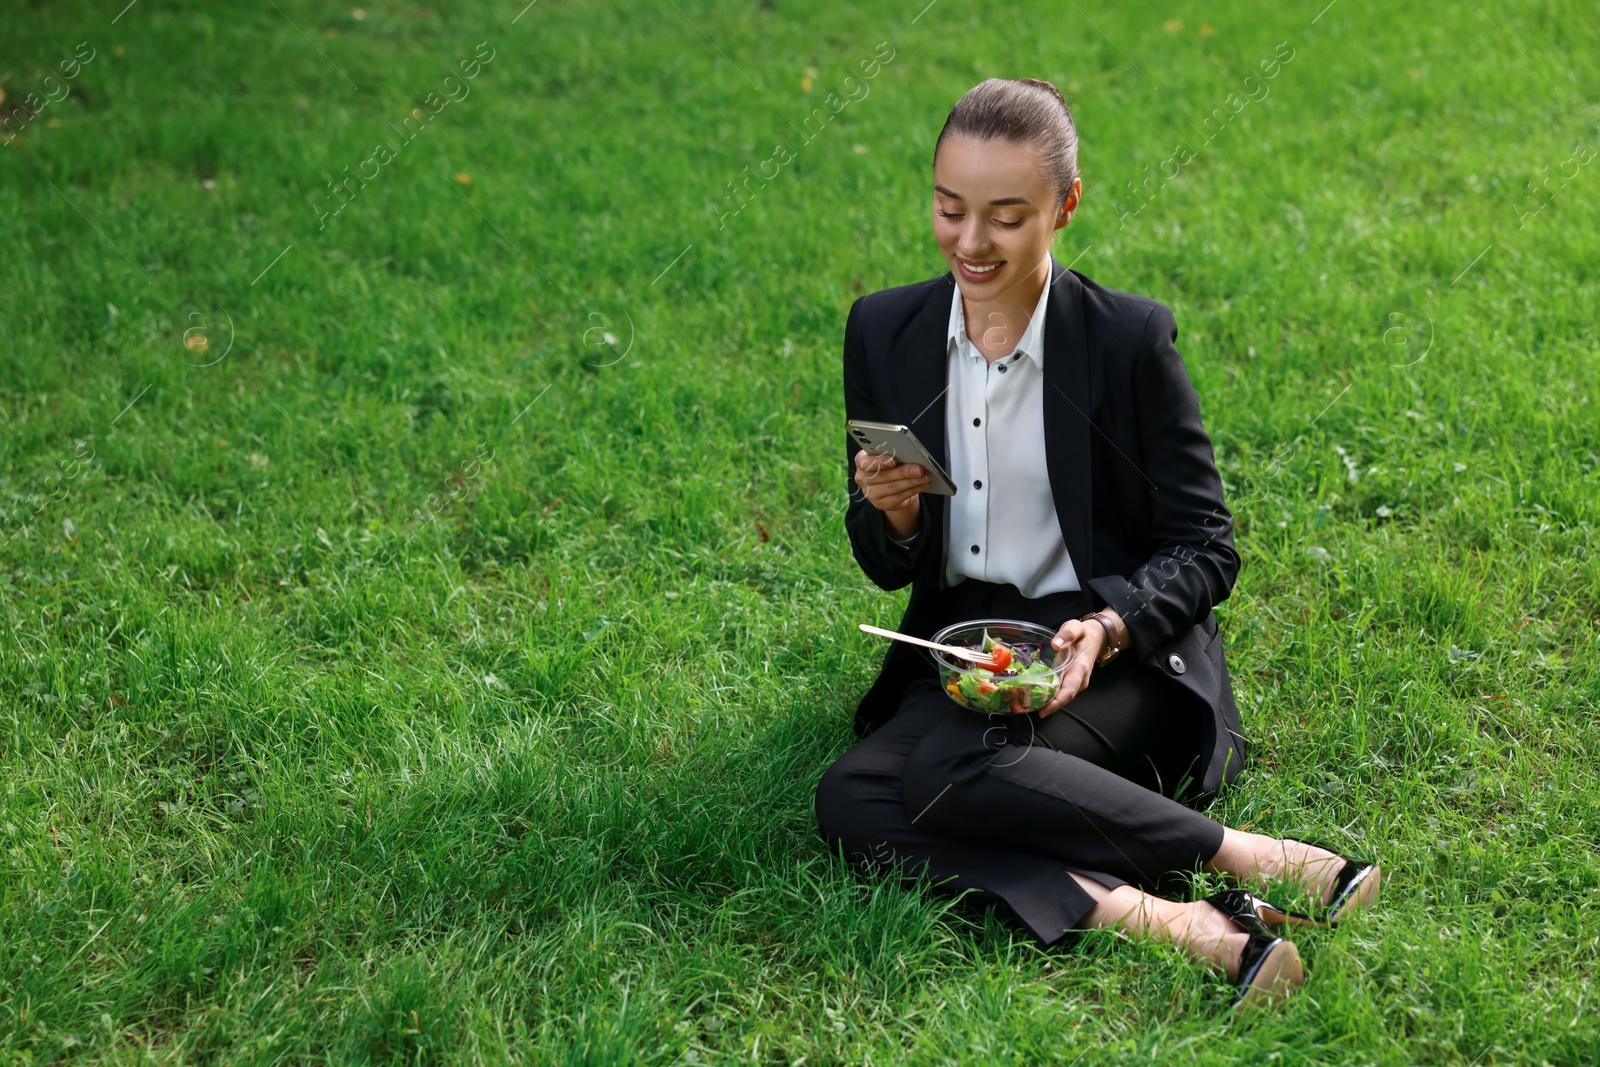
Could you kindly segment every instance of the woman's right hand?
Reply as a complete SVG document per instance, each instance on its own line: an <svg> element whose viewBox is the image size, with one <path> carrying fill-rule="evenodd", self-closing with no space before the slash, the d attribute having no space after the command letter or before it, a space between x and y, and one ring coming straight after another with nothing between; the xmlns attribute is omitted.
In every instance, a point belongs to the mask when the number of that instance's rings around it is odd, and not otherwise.
<svg viewBox="0 0 1600 1067"><path fill-rule="evenodd" d="M912 464L901 466L892 456L871 454L863 450L856 452L854 481L870 504L883 513L886 522L895 537L901 539L909 538L918 530L920 518L920 495L931 483L931 476L918 465Z"/></svg>

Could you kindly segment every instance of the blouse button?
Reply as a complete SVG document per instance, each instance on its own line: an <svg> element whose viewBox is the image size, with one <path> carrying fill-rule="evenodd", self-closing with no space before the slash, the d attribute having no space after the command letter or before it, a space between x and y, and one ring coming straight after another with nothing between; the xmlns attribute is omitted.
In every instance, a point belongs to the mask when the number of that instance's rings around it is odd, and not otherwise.
<svg viewBox="0 0 1600 1067"><path fill-rule="evenodd" d="M1007 369L1007 365L1003 363L1000 363L997 368L998 372L1003 374Z"/></svg>
<svg viewBox="0 0 1600 1067"><path fill-rule="evenodd" d="M972 554L978 554L980 550L978 544L973 544L971 547Z"/></svg>
<svg viewBox="0 0 1600 1067"><path fill-rule="evenodd" d="M981 490L983 485L982 480L974 480L974 489Z"/></svg>
<svg viewBox="0 0 1600 1067"><path fill-rule="evenodd" d="M981 425L981 418L974 417L973 422L973 426L977 427Z"/></svg>

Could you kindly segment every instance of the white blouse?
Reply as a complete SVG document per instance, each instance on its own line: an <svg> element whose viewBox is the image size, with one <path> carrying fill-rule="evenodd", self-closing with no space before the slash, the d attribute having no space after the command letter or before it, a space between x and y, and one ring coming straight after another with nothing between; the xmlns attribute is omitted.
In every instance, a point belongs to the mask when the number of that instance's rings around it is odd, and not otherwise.
<svg viewBox="0 0 1600 1067"><path fill-rule="evenodd" d="M1045 311L1051 288L1045 285L1023 335L1012 353L989 363L967 336L960 288L954 287L947 337L947 373L946 432L950 474L958 489L946 508L944 585L951 586L970 578L1014 585L1028 598L1082 588L1061 532L1046 470L1043 411L1043 355Z"/></svg>

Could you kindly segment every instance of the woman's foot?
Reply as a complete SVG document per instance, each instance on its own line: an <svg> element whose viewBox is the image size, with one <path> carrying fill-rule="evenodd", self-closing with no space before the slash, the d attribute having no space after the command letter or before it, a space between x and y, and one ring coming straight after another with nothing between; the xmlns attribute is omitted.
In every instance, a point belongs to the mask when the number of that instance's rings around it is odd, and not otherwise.
<svg viewBox="0 0 1600 1067"><path fill-rule="evenodd" d="M1292 839L1278 839L1226 828L1223 845L1206 865L1206 869L1229 874L1241 880L1264 878L1293 882L1320 904L1327 914L1320 920L1295 913L1282 913L1289 917L1331 926L1348 913L1373 903L1379 890L1381 875L1378 865L1344 857L1322 846Z"/></svg>
<svg viewBox="0 0 1600 1067"><path fill-rule="evenodd" d="M1221 915L1246 937L1236 961L1230 960L1227 971L1238 990L1232 1007L1235 1014L1257 1007L1267 1006L1287 996L1304 982L1304 968L1295 945L1272 932L1267 923L1267 914L1282 915L1272 905L1244 889L1234 888L1220 891L1197 903L1197 907L1208 908Z"/></svg>
<svg viewBox="0 0 1600 1067"><path fill-rule="evenodd" d="M1173 942L1198 962L1222 973L1240 987L1234 1009L1281 998L1303 982L1303 968L1294 944L1271 936L1259 924L1253 932L1208 901L1176 902L1148 895L1130 886L1121 886L1103 899L1086 918L1085 926L1108 926Z"/></svg>
<svg viewBox="0 0 1600 1067"><path fill-rule="evenodd" d="M1328 850L1291 839L1268 839L1263 850L1265 863L1261 872L1264 876L1297 884L1314 899L1325 905L1329 902L1334 883L1345 861L1342 857Z"/></svg>
<svg viewBox="0 0 1600 1067"><path fill-rule="evenodd" d="M1288 913L1289 920L1316 925L1334 926L1351 912L1367 906L1376 900L1381 884L1381 870L1377 863L1341 856L1320 844L1286 839L1279 843L1285 846L1298 846L1320 856L1331 855L1337 861L1333 866L1333 873L1321 890L1322 907L1315 916L1292 912Z"/></svg>

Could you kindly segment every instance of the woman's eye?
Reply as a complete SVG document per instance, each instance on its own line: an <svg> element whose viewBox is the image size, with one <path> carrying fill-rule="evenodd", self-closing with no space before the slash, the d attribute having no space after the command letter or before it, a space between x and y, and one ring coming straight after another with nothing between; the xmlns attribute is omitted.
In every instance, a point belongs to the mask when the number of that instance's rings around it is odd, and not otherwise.
<svg viewBox="0 0 1600 1067"><path fill-rule="evenodd" d="M1001 226L1010 229L1014 229L1022 225L1022 220L1013 221L995 220Z"/></svg>
<svg viewBox="0 0 1600 1067"><path fill-rule="evenodd" d="M956 218L962 218L964 214L958 213L952 213L941 210L937 213L942 217L955 219Z"/></svg>

